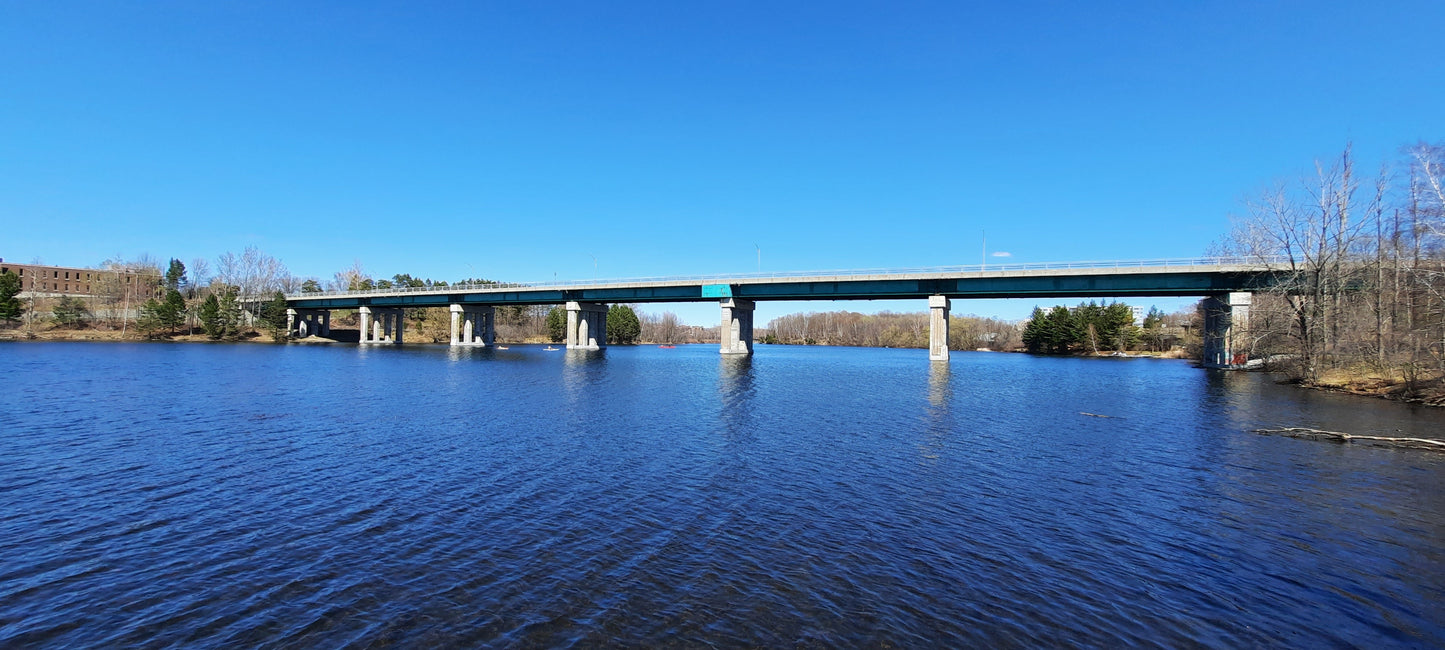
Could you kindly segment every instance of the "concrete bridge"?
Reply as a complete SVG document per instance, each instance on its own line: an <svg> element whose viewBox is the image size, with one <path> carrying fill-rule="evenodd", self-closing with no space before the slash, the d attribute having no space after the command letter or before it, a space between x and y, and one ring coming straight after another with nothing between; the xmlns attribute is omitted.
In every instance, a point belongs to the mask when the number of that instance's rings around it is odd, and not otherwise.
<svg viewBox="0 0 1445 650"><path fill-rule="evenodd" d="M668 277L615 280L518 283L290 294L288 328L293 334L329 333L329 310L354 309L360 312L362 345L403 343L403 308L448 306L452 315L452 346L490 346L494 339L494 308L505 305L565 305L567 313L566 342L568 348L598 349L605 346L606 303L717 302L721 308L722 354L752 354L753 312L757 301L910 299L927 300L931 317L929 359L948 360L948 317L952 300L976 298L1054 298L1201 297L1206 298L1205 365L1226 368L1243 364L1244 334L1252 292L1273 286L1279 278L1268 264L1210 257L1206 259L1053 263L907 269Z"/></svg>

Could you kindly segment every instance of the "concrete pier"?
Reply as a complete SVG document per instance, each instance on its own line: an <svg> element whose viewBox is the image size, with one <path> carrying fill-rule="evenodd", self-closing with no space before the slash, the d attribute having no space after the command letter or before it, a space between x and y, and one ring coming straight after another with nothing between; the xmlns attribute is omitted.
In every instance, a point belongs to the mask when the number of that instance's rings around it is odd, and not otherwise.
<svg viewBox="0 0 1445 650"><path fill-rule="evenodd" d="M749 355L753 353L753 327L755 302L750 300L728 298L721 300L721 340L720 353L725 354L736 354Z"/></svg>
<svg viewBox="0 0 1445 650"><path fill-rule="evenodd" d="M286 331L289 336L296 338L305 338L312 335L325 336L330 336L330 310L320 309L287 309L287 322Z"/></svg>
<svg viewBox="0 0 1445 650"><path fill-rule="evenodd" d="M949 361L949 314L951 307L950 301L946 296L938 295L929 296L930 318L929 361Z"/></svg>
<svg viewBox="0 0 1445 650"><path fill-rule="evenodd" d="M372 344L402 344L404 336L404 313L402 308L374 308L362 305L359 309L360 327L360 336L359 343L363 345Z"/></svg>
<svg viewBox="0 0 1445 650"><path fill-rule="evenodd" d="M600 303L571 301L566 303L567 320L566 331L566 348L571 349L587 349L596 350L606 347L606 323L607 305Z"/></svg>
<svg viewBox="0 0 1445 650"><path fill-rule="evenodd" d="M1247 363L1249 351L1252 346L1248 329L1249 312L1253 294L1245 292L1233 292L1225 294L1211 294L1204 299L1203 366L1213 368L1241 368Z"/></svg>
<svg viewBox="0 0 1445 650"><path fill-rule="evenodd" d="M474 306L451 304L450 309L451 315L450 346L472 346L483 347L493 345L495 341L495 308L490 306Z"/></svg>

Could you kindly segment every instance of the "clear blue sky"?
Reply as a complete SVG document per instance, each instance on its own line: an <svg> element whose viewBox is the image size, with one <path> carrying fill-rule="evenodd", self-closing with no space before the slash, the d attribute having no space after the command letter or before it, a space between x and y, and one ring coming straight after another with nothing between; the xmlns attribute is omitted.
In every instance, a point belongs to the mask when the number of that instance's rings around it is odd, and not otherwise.
<svg viewBox="0 0 1445 650"><path fill-rule="evenodd" d="M258 246L303 276L327 277L357 260L378 277L401 272L448 280L474 275L503 280L586 279L614 277L754 271L760 246L764 271L975 264L984 230L995 262L1192 257L1225 232L1242 196L1272 181L1294 176L1353 141L1364 167L1392 159L1401 144L1445 138L1445 77L1439 45L1445 2L1315 2L963 3L413 3L11 2L0 4L0 257L88 267L114 255L192 258ZM767 305L759 320L795 309L923 309L907 303ZM955 311L1023 317L1034 303L990 302L955 304ZM715 305L678 309L690 323L712 324Z"/></svg>

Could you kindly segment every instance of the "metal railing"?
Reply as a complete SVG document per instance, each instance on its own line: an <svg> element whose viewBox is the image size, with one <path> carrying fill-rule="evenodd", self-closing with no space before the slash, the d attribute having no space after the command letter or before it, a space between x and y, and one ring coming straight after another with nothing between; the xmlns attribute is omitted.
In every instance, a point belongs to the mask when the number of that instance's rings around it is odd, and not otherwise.
<svg viewBox="0 0 1445 650"><path fill-rule="evenodd" d="M530 282L499 282L483 284L460 284L444 286L400 287L288 294L288 299L309 299L350 296L500 292L515 289L544 290L643 284L661 284L728 283L809 278L852 278L874 276L942 275L964 273L1000 273L1018 271L1096 269L1117 269L1244 266L1266 268L1280 260L1236 257L1205 257L1137 260L1021 263L992 265L982 264L948 266L749 273L663 276L607 279Z"/></svg>

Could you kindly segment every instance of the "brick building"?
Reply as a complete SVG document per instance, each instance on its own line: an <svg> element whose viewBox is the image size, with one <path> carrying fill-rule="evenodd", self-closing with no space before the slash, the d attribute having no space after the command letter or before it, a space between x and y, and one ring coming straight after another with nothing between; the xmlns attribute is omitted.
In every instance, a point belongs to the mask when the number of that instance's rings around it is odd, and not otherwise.
<svg viewBox="0 0 1445 650"><path fill-rule="evenodd" d="M0 273L11 272L20 276L22 293L33 293L38 296L60 296L64 295L89 296L102 293L107 286L128 288L131 295L148 296L157 295L157 288L160 284L161 277L153 272L141 272L9 263L0 258Z"/></svg>

